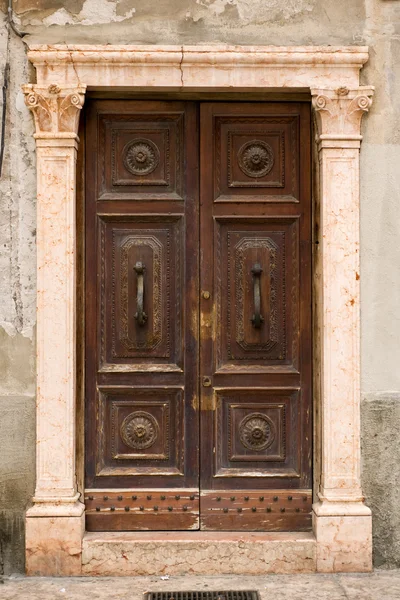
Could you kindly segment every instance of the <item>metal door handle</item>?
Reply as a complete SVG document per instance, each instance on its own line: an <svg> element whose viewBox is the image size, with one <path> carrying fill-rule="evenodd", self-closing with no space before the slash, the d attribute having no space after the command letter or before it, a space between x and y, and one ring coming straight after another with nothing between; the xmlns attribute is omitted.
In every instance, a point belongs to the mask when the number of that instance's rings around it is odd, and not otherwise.
<svg viewBox="0 0 400 600"><path fill-rule="evenodd" d="M255 312L252 317L251 320L253 327L260 328L265 319L261 315L261 292L260 279L262 271L261 265L258 262L253 265L251 271L253 275L254 297L254 310Z"/></svg>
<svg viewBox="0 0 400 600"><path fill-rule="evenodd" d="M142 262L139 261L135 263L134 269L137 275L137 311L134 316L140 326L143 326L147 320L147 316L143 309L144 295L144 273L145 267Z"/></svg>

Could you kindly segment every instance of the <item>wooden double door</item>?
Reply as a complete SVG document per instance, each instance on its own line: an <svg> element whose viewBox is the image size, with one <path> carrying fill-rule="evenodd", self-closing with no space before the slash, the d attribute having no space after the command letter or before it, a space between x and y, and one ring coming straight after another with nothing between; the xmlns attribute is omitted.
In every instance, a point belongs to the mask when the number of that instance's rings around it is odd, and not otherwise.
<svg viewBox="0 0 400 600"><path fill-rule="evenodd" d="M87 530L307 530L311 523L311 203L310 180L310 109L308 103L142 101L134 100L94 100L88 103L85 121L85 330L85 444L85 497Z"/></svg>

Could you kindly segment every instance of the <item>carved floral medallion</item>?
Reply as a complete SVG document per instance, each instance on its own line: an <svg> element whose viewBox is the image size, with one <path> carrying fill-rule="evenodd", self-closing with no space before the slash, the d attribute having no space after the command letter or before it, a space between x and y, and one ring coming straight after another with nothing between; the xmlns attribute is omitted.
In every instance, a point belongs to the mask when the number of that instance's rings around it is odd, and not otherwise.
<svg viewBox="0 0 400 600"><path fill-rule="evenodd" d="M244 418L239 425L239 436L241 442L247 449L259 451L268 448L275 439L274 426L270 418L261 413L252 413Z"/></svg>
<svg viewBox="0 0 400 600"><path fill-rule="evenodd" d="M259 140L253 140L246 143L239 149L238 156L238 163L240 168L244 174L250 177L255 178L263 177L270 172L274 164L274 154L270 145L263 141Z"/></svg>
<svg viewBox="0 0 400 600"><path fill-rule="evenodd" d="M139 411L130 414L125 418L121 426L120 431L121 437L126 445L138 450L146 449L152 446L155 442L158 436L159 430L157 422L153 416L150 413Z"/></svg>
<svg viewBox="0 0 400 600"><path fill-rule="evenodd" d="M160 154L158 148L151 140L142 138L134 140L126 145L123 152L123 160L125 168L134 175L139 176L146 176L153 172L159 164L160 158Z"/></svg>

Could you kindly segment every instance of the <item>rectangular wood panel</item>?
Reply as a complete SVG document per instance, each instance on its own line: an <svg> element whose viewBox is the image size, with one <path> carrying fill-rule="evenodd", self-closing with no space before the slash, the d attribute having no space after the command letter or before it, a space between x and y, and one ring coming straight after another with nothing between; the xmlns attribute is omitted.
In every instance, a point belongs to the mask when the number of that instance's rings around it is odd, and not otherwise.
<svg viewBox="0 0 400 600"><path fill-rule="evenodd" d="M214 130L213 151L215 168L214 173L214 201L219 202L299 202L299 114L280 112L281 103L277 111L261 115L246 114L246 108L249 104L237 103L232 106L231 114L216 113L213 126Z"/></svg>
<svg viewBox="0 0 400 600"><path fill-rule="evenodd" d="M242 218L238 217L225 219L218 217L216 221L215 247L216 273L216 298L218 315L217 326L217 368L226 372L243 368L259 372L267 372L278 365L282 370L295 369L298 363L299 333L298 323L299 319L299 261L298 257L299 237L299 217L260 217ZM262 322L259 328L254 327L254 266L260 264L260 314Z"/></svg>
<svg viewBox="0 0 400 600"><path fill-rule="evenodd" d="M243 387L234 389L215 389L216 400L215 421L215 459L214 480L220 479L220 483L223 487L223 479L235 477L238 481L256 476L272 479L278 478L282 481L300 477L300 459L299 432L301 415L299 409L299 390L268 388L248 388Z"/></svg>
<svg viewBox="0 0 400 600"><path fill-rule="evenodd" d="M124 114L114 113L110 119L108 114L101 117L101 126L99 130L99 144L101 150L98 154L98 171L99 199L117 200L123 198L130 201L142 199L153 202L157 200L169 201L178 199L184 200L187 192L184 167L186 158L185 153L185 145L187 141L187 129L188 125L183 104L175 110L179 103L136 102L135 115L124 109L121 102L115 101L115 107L119 106ZM133 108L133 101L129 104ZM127 100L124 106L128 107Z"/></svg>
<svg viewBox="0 0 400 600"><path fill-rule="evenodd" d="M183 321L182 300L184 296L183 281L183 221L182 217L134 216L117 217L113 216L102 216L99 220L99 249L101 277L99 293L101 306L101 313L99 337L102 345L99 368L104 371L122 369L143 370L145 364L161 369L182 370ZM146 321L142 327L138 322L137 301L139 277L135 270L138 262L145 268L143 307Z"/></svg>
<svg viewBox="0 0 400 600"><path fill-rule="evenodd" d="M101 386L98 391L98 410L99 425L97 432L96 449L97 453L95 474L97 478L140 475L144 475L157 479L161 476L184 475L184 445L183 441L184 423L183 389L166 388L110 387Z"/></svg>

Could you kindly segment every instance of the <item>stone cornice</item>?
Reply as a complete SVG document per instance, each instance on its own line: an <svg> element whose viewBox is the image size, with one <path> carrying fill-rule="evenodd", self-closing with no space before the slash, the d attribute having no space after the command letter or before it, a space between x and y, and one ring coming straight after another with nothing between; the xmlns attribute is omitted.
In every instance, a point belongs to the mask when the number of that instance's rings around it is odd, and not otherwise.
<svg viewBox="0 0 400 600"><path fill-rule="evenodd" d="M297 88L324 87L328 85L355 87L359 85L359 71L368 59L368 48L363 46L340 47L310 46L281 47L271 46L126 46L72 45L31 45L27 56L37 70L38 84L86 85L93 88L110 87L135 88L139 87L186 88L205 89L218 87L224 89L228 87L260 89L277 88Z"/></svg>

